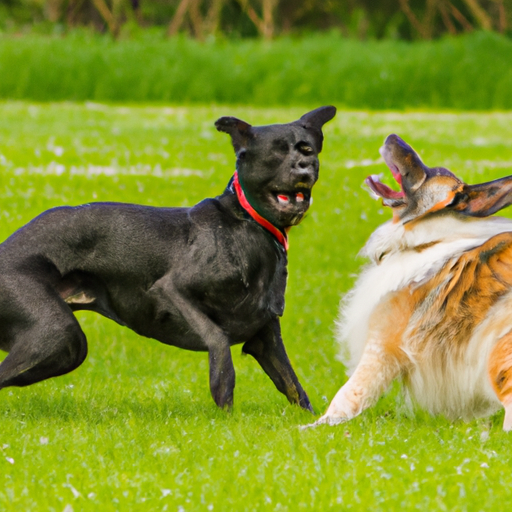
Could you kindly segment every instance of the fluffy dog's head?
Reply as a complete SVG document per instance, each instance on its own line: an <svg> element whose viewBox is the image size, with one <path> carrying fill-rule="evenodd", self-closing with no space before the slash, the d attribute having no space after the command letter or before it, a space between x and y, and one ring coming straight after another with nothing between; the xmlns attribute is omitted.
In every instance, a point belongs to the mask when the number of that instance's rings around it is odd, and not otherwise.
<svg viewBox="0 0 512 512"><path fill-rule="evenodd" d="M237 158L236 166L240 183L247 199L257 213L279 228L284 229L299 223L310 206L312 188L318 178L319 166L318 155L322 148L323 137L322 126L334 117L336 111L335 107L325 106L312 111L302 116L299 120L286 124L279 124L264 126L252 126L244 121L233 117L223 117L217 120L215 124L218 130L230 134Z"/></svg>
<svg viewBox="0 0 512 512"><path fill-rule="evenodd" d="M380 152L400 187L398 192L380 182L378 176L369 176L365 182L374 193L383 199L383 204L392 208L395 221L405 223L417 220L431 213L443 211L455 211L467 216L480 217L489 216L512 203L512 176L485 183L473 185L467 185L450 171L442 167L429 167L424 164L417 153L404 141L399 136L392 134L387 137Z"/></svg>

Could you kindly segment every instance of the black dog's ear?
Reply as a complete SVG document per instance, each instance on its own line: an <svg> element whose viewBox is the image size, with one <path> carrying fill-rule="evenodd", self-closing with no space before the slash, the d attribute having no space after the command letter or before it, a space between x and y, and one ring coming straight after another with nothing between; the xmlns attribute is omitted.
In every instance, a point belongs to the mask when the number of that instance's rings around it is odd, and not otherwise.
<svg viewBox="0 0 512 512"><path fill-rule="evenodd" d="M301 124L304 128L313 130L317 132L318 140L318 152L320 152L322 148L323 138L322 128L324 124L332 119L336 113L336 107L332 106L324 106L318 108L303 115L297 123Z"/></svg>
<svg viewBox="0 0 512 512"><path fill-rule="evenodd" d="M231 137L233 146L236 153L247 143L247 139L252 138L251 125L237 118L225 116L218 119L215 123L217 130L228 133Z"/></svg>
<svg viewBox="0 0 512 512"><path fill-rule="evenodd" d="M321 130L322 126L333 118L336 114L336 107L332 106L324 106L318 108L303 115L299 120L308 125L305 127L313 127L317 129Z"/></svg>

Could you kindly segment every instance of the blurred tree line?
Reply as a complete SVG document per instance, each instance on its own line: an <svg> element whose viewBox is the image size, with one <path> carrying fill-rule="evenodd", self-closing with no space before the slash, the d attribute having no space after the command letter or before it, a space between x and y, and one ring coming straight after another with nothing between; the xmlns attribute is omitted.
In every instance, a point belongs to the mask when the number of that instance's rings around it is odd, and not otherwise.
<svg viewBox="0 0 512 512"><path fill-rule="evenodd" d="M512 0L262 0L0 0L0 29L11 32L21 31L28 27L71 29L78 27L88 27L101 32L110 32L115 38L124 31L138 27L158 27L170 36L183 32L201 40L213 35L224 35L228 37L260 37L269 39L282 34L297 34L335 29L346 36L355 38L431 39L447 34L454 35L480 29L512 35Z"/></svg>

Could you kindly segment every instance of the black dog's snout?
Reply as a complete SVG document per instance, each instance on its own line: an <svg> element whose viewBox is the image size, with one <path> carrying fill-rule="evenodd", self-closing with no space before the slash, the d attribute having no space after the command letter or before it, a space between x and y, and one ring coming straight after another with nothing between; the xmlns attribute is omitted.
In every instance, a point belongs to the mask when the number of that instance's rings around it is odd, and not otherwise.
<svg viewBox="0 0 512 512"><path fill-rule="evenodd" d="M316 167L309 161L305 160L299 160L296 164L291 170L292 176L302 183L313 186L316 181L317 177Z"/></svg>
<svg viewBox="0 0 512 512"><path fill-rule="evenodd" d="M313 166L311 165L304 165L304 166L299 164L299 165L292 169L292 172L296 175L298 175L306 177L311 176L309 177L314 178L315 174L315 170Z"/></svg>

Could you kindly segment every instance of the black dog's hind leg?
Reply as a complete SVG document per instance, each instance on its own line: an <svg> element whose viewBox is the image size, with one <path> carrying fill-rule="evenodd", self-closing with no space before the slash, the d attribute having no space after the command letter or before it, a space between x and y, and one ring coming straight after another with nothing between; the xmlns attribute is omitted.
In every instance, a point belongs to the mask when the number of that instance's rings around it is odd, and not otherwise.
<svg viewBox="0 0 512 512"><path fill-rule="evenodd" d="M243 353L249 354L255 358L274 383L278 390L286 396L291 403L297 404L313 413L313 410L307 395L300 384L288 358L282 341L279 320L277 318L270 322L254 337L243 345Z"/></svg>
<svg viewBox="0 0 512 512"><path fill-rule="evenodd" d="M87 355L87 345L86 338L71 310L59 297L49 293L41 293L37 295L38 300L34 300L35 291L32 286L31 291L30 311L19 311L17 315L19 319L16 325L11 325L11 338L9 342L10 352L0 365L0 389L9 386L26 386L43 380L70 372L81 364Z"/></svg>

